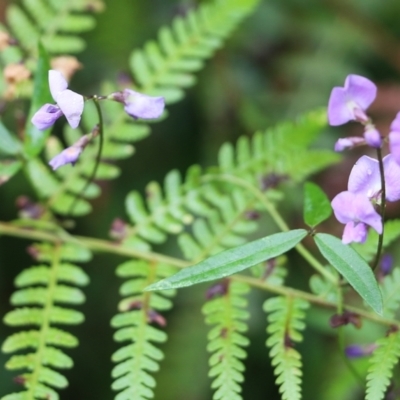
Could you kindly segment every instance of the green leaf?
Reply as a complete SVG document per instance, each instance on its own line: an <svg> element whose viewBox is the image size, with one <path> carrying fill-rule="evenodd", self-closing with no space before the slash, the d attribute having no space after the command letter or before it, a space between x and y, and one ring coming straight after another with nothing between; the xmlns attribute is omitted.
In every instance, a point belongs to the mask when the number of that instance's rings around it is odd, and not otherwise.
<svg viewBox="0 0 400 400"><path fill-rule="evenodd" d="M304 204L304 220L307 225L311 227L314 227L330 217L332 213L332 209L329 201L326 195L319 186L311 182L306 182L304 187L305 191Z"/></svg>
<svg viewBox="0 0 400 400"><path fill-rule="evenodd" d="M22 166L22 164L20 161L11 159L6 159L4 160L0 160L0 185L1 185L5 183L13 176L19 171Z"/></svg>
<svg viewBox="0 0 400 400"><path fill-rule="evenodd" d="M371 268L360 256L357 252L350 247L344 244L337 238L329 234L317 233L314 238L317 245L322 254L331 265L339 271L349 283L375 312L382 315L383 306L381 293L374 275Z"/></svg>
<svg viewBox="0 0 400 400"><path fill-rule="evenodd" d="M198 283L222 278L233 274L255 265L268 259L276 257L286 252L295 246L308 234L304 229L299 229L287 232L274 234L238 247L221 252L193 266L186 268L169 278L160 281L147 287L145 290L162 290L190 286Z"/></svg>
<svg viewBox="0 0 400 400"><path fill-rule="evenodd" d="M18 139L10 132L8 130L0 120L0 154L10 155L14 155L18 154L21 148L21 145Z"/></svg>
<svg viewBox="0 0 400 400"><path fill-rule="evenodd" d="M42 149L49 134L49 129L43 131L39 130L31 123L31 119L35 112L39 110L40 107L47 103L53 103L53 100L50 94L48 80L48 71L51 69L49 56L40 41L38 46L39 56L37 63L37 67L34 80L34 89L31 106L26 124L26 133L25 150L28 156L34 157L39 154Z"/></svg>

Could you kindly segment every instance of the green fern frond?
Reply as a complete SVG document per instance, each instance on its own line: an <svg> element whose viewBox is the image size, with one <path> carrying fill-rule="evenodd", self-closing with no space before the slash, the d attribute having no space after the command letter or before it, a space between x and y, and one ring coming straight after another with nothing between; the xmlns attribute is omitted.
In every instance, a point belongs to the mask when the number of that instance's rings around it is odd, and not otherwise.
<svg viewBox="0 0 400 400"><path fill-rule="evenodd" d="M7 325L21 327L28 325L38 326L34 329L21 331L8 337L2 345L2 352L11 353L32 350L25 354L13 355L6 364L6 368L12 370L22 370L26 371L18 378L26 390L3 397L3 400L18 399L58 399L58 395L52 388L61 389L68 385L66 378L55 369L72 368L73 360L60 349L64 347L68 348L77 346L78 340L69 333L54 327L55 324L73 325L81 323L84 318L83 313L57 304L68 304L75 305L83 303L85 299L83 292L74 286L85 286L89 281L88 277L81 268L65 261L81 261L87 254L87 249L80 250L76 245L61 246L44 243L34 246L34 253L37 259L50 264L37 265L23 271L16 277L15 284L18 289L11 297L11 303L18 307L5 315L4 321Z"/></svg>
<svg viewBox="0 0 400 400"><path fill-rule="evenodd" d="M367 239L364 244L353 243L352 246L364 259L368 262L372 261L375 256L377 247L378 239L378 234L373 230L371 230L368 235ZM391 220L385 223L385 231L383 245L384 248L388 247L393 242L400 237L400 220Z"/></svg>
<svg viewBox="0 0 400 400"><path fill-rule="evenodd" d="M383 301L383 315L388 318L394 318L399 309L400 301L400 268L396 267L389 275L385 276L382 284L381 285L381 289Z"/></svg>
<svg viewBox="0 0 400 400"><path fill-rule="evenodd" d="M137 50L132 53L130 59L131 70L142 91L150 95L164 96L167 103L175 103L184 97L184 89L195 84L193 73L201 69L206 59L210 58L215 51L222 45L224 39L228 37L236 26L250 13L254 10L259 0L217 0L210 4L201 4L197 10L191 11L184 17L178 17L174 19L170 27L161 28L158 35L158 42L152 41L146 43L143 50Z"/></svg>
<svg viewBox="0 0 400 400"><path fill-rule="evenodd" d="M397 364L400 357L400 332L391 332L384 338L379 339L376 343L378 347L373 353L370 360L370 365L367 377L367 389L366 400L379 400L384 399L385 392L389 385L393 372L393 367Z"/></svg>
<svg viewBox="0 0 400 400"><path fill-rule="evenodd" d="M264 304L264 309L268 314L268 325L267 330L269 337L266 343L270 350L270 356L272 360L272 364L275 368L274 372L277 377L276 382L279 385L283 400L301 400L301 377L302 373L301 369L302 365L300 353L293 346L293 342L298 342L302 341L302 336L300 332L306 327L303 321L305 317L305 310L309 307L309 303L301 299L289 297L275 297L267 300Z"/></svg>
<svg viewBox="0 0 400 400"><path fill-rule="evenodd" d="M334 284L318 274L311 275L310 282L309 281L311 291L315 294L329 301L333 302L337 301L337 288ZM330 273L337 276L337 271L330 266L326 266Z"/></svg>
<svg viewBox="0 0 400 400"><path fill-rule="evenodd" d="M222 296L211 299L204 305L203 310L206 319L206 323L213 326L208 336L209 342L207 348L209 352L213 353L209 361L210 367L209 376L214 379L211 387L215 390L213 399L230 400L242 400L240 384L244 381L243 372L245 368L242 359L246 357L246 353L243 347L248 345L249 341L243 334L247 329L247 325L244 321L248 319L249 315L244 309L247 305L247 301L244 296L250 290L247 285L240 283L226 280L216 284L221 287Z"/></svg>
<svg viewBox="0 0 400 400"><path fill-rule="evenodd" d="M60 0L56 2L51 0L22 0L22 7L15 4L10 4L6 10L6 22L11 35L18 39L18 47L13 46L14 50L12 54L4 59L5 63L20 61L24 55L36 59L37 44L40 39L47 51L51 54L67 54L80 52L85 48L85 41L77 35L94 28L95 24L95 18L89 14L90 6L93 2L88 0L76 0L72 1L64 0ZM15 61L16 51L19 53L19 59Z"/></svg>
<svg viewBox="0 0 400 400"><path fill-rule="evenodd" d="M120 293L124 298L119 305L120 312L111 321L112 326L117 329L114 338L117 342L130 342L113 354L112 359L117 364L112 371L112 376L115 380L112 386L113 390L122 391L115 396L115 400L130 399L141 400L153 398L153 389L156 383L151 373L156 372L159 368L159 363L164 354L155 345L165 341L168 335L150 324L155 324L162 327L166 324L164 318L157 312L170 309L173 305L170 299L176 291L165 291L161 294L154 292L142 292L145 287L157 280L175 274L175 268L164 264L149 263L144 261L137 261L131 260L120 265L117 269L117 275L128 280L121 285Z"/></svg>

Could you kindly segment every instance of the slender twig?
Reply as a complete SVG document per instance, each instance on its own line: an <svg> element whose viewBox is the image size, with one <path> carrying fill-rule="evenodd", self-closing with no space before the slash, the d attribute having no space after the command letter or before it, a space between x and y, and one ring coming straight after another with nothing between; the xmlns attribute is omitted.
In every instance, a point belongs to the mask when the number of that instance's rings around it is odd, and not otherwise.
<svg viewBox="0 0 400 400"><path fill-rule="evenodd" d="M384 223L386 203L386 189L384 173L384 168L381 148L377 148L377 155L379 166L381 185L381 199L380 210L382 225L382 232L379 236L377 250L374 263L371 269L375 270L379 263L383 247L384 231Z"/></svg>

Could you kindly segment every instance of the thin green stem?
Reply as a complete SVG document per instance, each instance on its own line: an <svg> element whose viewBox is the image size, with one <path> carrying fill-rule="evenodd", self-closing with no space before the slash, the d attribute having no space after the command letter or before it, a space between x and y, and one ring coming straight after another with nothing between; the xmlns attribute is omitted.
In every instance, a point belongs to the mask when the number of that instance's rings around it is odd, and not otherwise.
<svg viewBox="0 0 400 400"><path fill-rule="evenodd" d="M263 193L263 192L250 183L242 179L232 175L211 175L207 178L210 180L220 180L232 183L245 188L255 196L261 203L270 215L279 228L284 232L290 231L290 229L275 207ZM325 268L300 242L295 248L309 264L329 281L335 284L337 283L336 277Z"/></svg>
<svg viewBox="0 0 400 400"><path fill-rule="evenodd" d="M192 265L193 263L177 258L167 256L153 252L147 252L121 246L120 244L114 242L98 239L79 236L72 236L65 233L61 234L57 231L39 231L13 225L9 223L0 222L0 235L7 235L27 239L45 241L53 243L68 243L77 244L92 251L103 252L125 256L131 258L137 258L155 262L161 262L181 268L185 268ZM272 293L301 298L320 306L333 309L337 309L337 303L326 300L320 297L304 291L282 286L276 286L262 280L243 275L232 275L230 279L246 283L250 285ZM360 308L345 304L344 303L343 308L368 319L384 325L400 327L400 321L385 318Z"/></svg>
<svg viewBox="0 0 400 400"><path fill-rule="evenodd" d="M377 251L374 264L373 263L372 269L375 270L378 265L380 260L383 247L384 231L384 223L386 203L386 189L384 173L384 168L381 148L377 148L377 155L379 166L381 186L381 205L380 210L382 225L382 232L379 236L378 242Z"/></svg>

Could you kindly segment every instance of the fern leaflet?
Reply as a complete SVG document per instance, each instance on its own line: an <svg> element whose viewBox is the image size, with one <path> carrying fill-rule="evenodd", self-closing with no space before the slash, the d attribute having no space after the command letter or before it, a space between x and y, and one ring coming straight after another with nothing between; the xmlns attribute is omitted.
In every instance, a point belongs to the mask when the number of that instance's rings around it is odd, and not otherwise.
<svg viewBox="0 0 400 400"><path fill-rule="evenodd" d="M381 285L381 289L383 301L384 308L383 309L383 315L389 318L394 318L399 308L400 302L400 268L396 267L389 275L385 276L382 284Z"/></svg>
<svg viewBox="0 0 400 400"><path fill-rule="evenodd" d="M242 400L240 383L244 382L243 372L245 367L241 359L246 358L246 353L242 347L249 345L249 340L243 334L247 329L247 324L242 321L248 319L248 312L242 309L247 306L247 302L244 296L249 290L248 286L241 283L226 280L215 285L215 287L220 287L221 296L212 299L205 304L203 308L203 312L206 318L206 323L213 326L208 336L209 342L208 347L208 351L213 353L209 361L210 367L209 376L214 379L211 387L216 390L212 399L233 400Z"/></svg>
<svg viewBox="0 0 400 400"><path fill-rule="evenodd" d="M384 399L385 392L389 385L391 377L393 373L393 367L397 364L400 357L400 332L390 332L386 337L379 339L376 343L378 347L373 353L370 360L370 365L367 377L367 391L366 400L379 400Z"/></svg>
<svg viewBox="0 0 400 400"><path fill-rule="evenodd" d="M277 377L276 382L279 385L283 400L301 400L301 377L302 373L301 368L302 365L300 353L293 346L293 342L299 342L303 339L300 331L304 329L305 325L303 321L305 314L305 309L309 308L309 303L301 299L289 297L275 297L268 300L264 303L264 309L268 314L268 324L267 331L270 336L266 342L267 346L271 349L269 354L272 360L272 364L275 368L274 372Z"/></svg>
<svg viewBox="0 0 400 400"><path fill-rule="evenodd" d="M2 400L9 400L38 399L47 398L53 400L58 399L58 393L52 388L61 389L68 385L66 378L55 369L72 368L73 360L58 347L75 347L79 341L72 335L53 325L78 324L82 322L84 318L83 314L78 311L57 305L58 303L75 305L84 302L85 298L81 290L73 286L82 286L88 284L88 278L81 268L65 261L79 261L86 260L91 255L84 249L70 245L54 245L43 243L32 247L30 251L44 264L35 266L21 272L17 277L15 283L19 289L11 296L11 303L19 307L5 315L4 322L9 325L18 327L28 325L38 326L39 329L25 330L8 337L3 344L2 351L6 353L11 353L29 348L34 348L32 353L13 355L6 364L6 369L17 370L23 369L28 371L18 377L18 381L25 387L25 391L4 396Z"/></svg>
<svg viewBox="0 0 400 400"><path fill-rule="evenodd" d="M112 326L118 329L113 338L118 342L130 341L129 344L117 350L112 356L112 360L117 363L112 372L112 376L115 380L111 388L121 392L115 396L115 400L132 399L139 400L153 398L153 389L156 383L151 373L156 372L159 368L159 363L164 354L154 345L165 341L168 337L165 333L150 324L165 326L165 319L157 312L168 310L173 306L170 298L176 291L165 291L161 294L150 292L143 292L143 288L157 280L173 274L176 269L164 264L158 264L132 260L119 265L117 271L118 277L129 278L121 287L120 292L124 297L119 306L120 313L115 316L111 322Z"/></svg>

